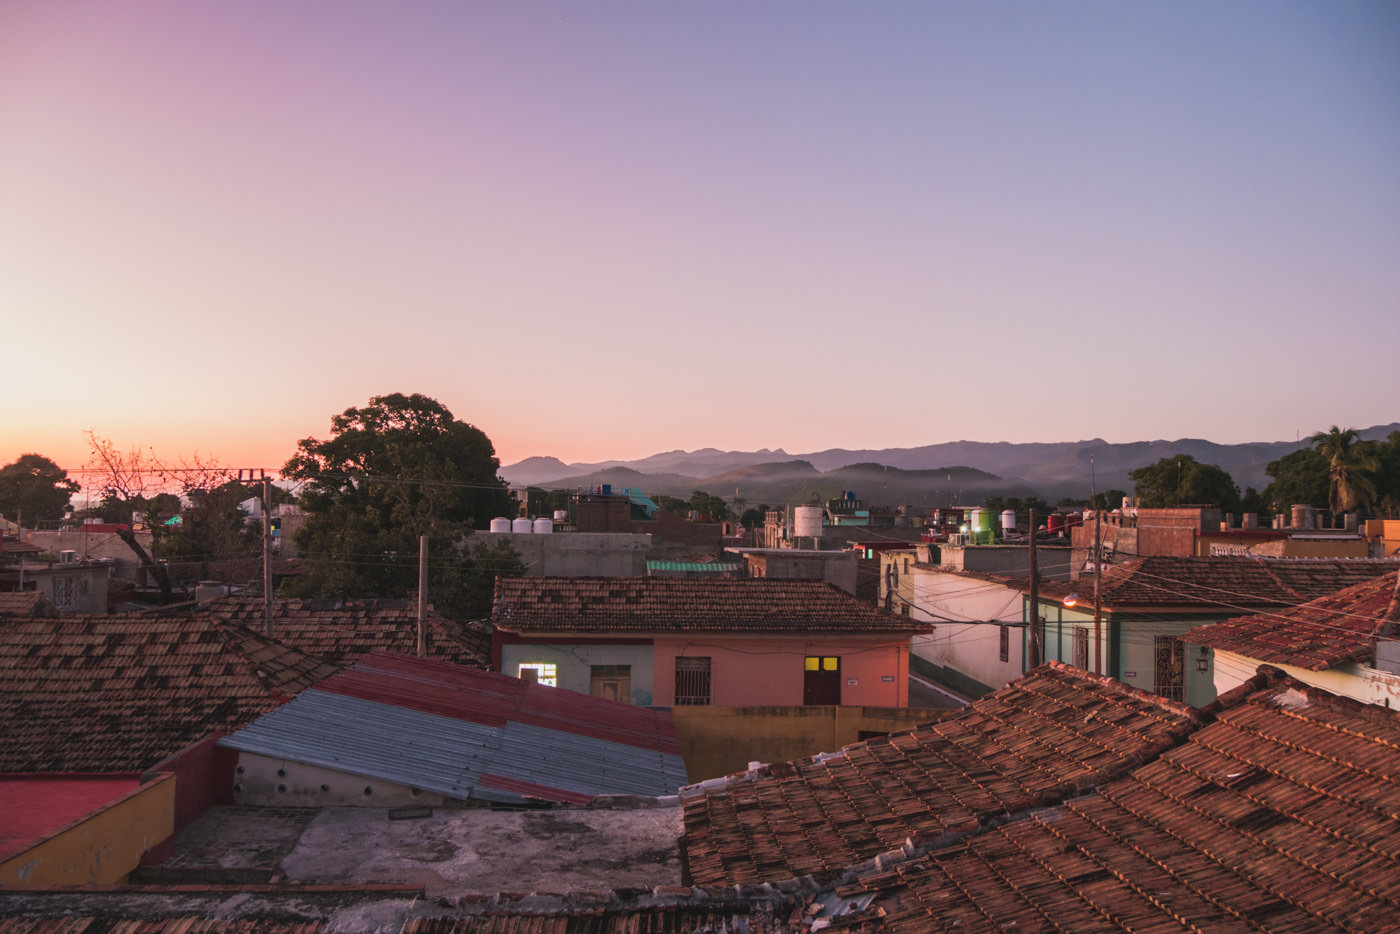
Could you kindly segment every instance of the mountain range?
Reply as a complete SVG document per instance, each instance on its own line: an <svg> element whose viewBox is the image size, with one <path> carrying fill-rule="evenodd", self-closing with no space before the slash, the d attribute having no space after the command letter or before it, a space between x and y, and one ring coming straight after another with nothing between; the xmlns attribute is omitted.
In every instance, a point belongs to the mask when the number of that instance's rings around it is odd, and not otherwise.
<svg viewBox="0 0 1400 934"><path fill-rule="evenodd" d="M659 453L639 460L568 464L552 457L532 457L501 468L499 475L513 486L536 486L551 489L593 488L607 483L616 488L637 488L649 494L689 498L693 490L774 506L836 496L848 490L874 505L976 505L989 496L1024 497L1035 494L1052 503L1063 497L1088 499L1091 488L1132 490L1131 471L1181 453L1228 471L1240 488L1264 489L1270 479L1264 471L1269 463L1307 444L1291 441L1221 444L1200 439L1159 440L1114 444L1094 439L1074 442L1026 443L961 441L906 448L852 450L836 448L805 454L789 454L781 449L746 452L707 449ZM1383 440L1400 427L1400 422L1359 430L1363 440Z"/></svg>

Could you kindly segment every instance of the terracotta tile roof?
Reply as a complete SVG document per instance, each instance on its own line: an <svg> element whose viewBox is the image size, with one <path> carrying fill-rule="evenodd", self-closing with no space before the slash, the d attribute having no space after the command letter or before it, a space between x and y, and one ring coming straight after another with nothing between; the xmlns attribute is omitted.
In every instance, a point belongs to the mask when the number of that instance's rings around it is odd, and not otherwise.
<svg viewBox="0 0 1400 934"><path fill-rule="evenodd" d="M324 921L285 921L263 918L250 918L231 920L214 920L203 915L171 916L154 919L144 914L127 918L104 916L68 916L52 919L16 918L0 918L0 934L92 934L97 931L130 931L145 934L260 934L313 934L329 929Z"/></svg>
<svg viewBox="0 0 1400 934"><path fill-rule="evenodd" d="M280 599L274 601L274 625L277 640L337 665L348 666L376 650L416 655L417 635L417 607L413 600L354 600ZM482 670L490 668L490 627L461 623L441 617L429 609L427 646L428 657ZM200 612L246 626L256 632L265 631L263 598L232 596L202 604Z"/></svg>
<svg viewBox="0 0 1400 934"><path fill-rule="evenodd" d="M1179 637L1185 641L1239 654L1261 662L1290 665L1318 672L1348 662L1369 660L1373 654L1373 637L1400 620L1400 573L1391 573L1292 609L1236 618L1196 628Z"/></svg>
<svg viewBox="0 0 1400 934"><path fill-rule="evenodd" d="M15 592L0 593L0 616L51 616L58 614L43 592L33 591Z"/></svg>
<svg viewBox="0 0 1400 934"><path fill-rule="evenodd" d="M683 630L742 632L855 632L916 633L932 631L931 625L879 610L820 580L739 579L498 577L492 621L499 628L513 632L566 631L594 632L603 631L648 632Z"/></svg>
<svg viewBox="0 0 1400 934"><path fill-rule="evenodd" d="M837 871L913 839L927 842L949 834L974 833L989 820L1055 802L1120 775L1178 741L1197 724L1189 707L1053 661L946 718L910 731L849 746L839 753L682 789L685 830L682 844L693 880L702 885L760 882Z"/></svg>
<svg viewBox="0 0 1400 934"><path fill-rule="evenodd" d="M1400 569L1400 564L1391 559L1284 559L1240 557L1144 557L1105 567L1101 585L1101 602L1109 609L1187 607L1220 610L1250 610L1296 605ZM1042 581L1039 587L1043 596L1058 600L1073 592L1086 600L1091 592L1092 578L1088 574L1076 582Z"/></svg>
<svg viewBox="0 0 1400 934"><path fill-rule="evenodd" d="M231 731L246 725L306 687L338 670L334 666L239 627L204 616L71 616L54 619L15 619L0 627L0 772L61 771L141 771L216 730Z"/></svg>
<svg viewBox="0 0 1400 934"><path fill-rule="evenodd" d="M828 930L858 930L862 919L879 916L882 932L923 932L933 930L989 931L1058 929L1131 931L1367 931L1396 930L1400 906L1400 719L1389 710L1361 705L1277 676L1256 679L1184 743L1092 794L1037 813L932 853L868 871L838 891L846 900L876 895L864 911L837 920Z"/></svg>

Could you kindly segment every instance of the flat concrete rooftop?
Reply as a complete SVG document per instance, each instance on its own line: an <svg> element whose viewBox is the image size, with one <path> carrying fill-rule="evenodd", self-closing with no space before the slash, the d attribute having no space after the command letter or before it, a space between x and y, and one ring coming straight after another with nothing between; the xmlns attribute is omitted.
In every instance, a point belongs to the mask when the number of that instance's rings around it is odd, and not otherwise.
<svg viewBox="0 0 1400 934"><path fill-rule="evenodd" d="M428 897L456 898L467 895L591 892L679 885L681 880L679 841L683 821L680 806L561 808L515 811L474 808L434 808L425 816L393 820L395 809L350 807L310 809L237 806L213 808L177 835L174 855L160 866L144 872L140 882L248 883L271 882L324 885L403 884L421 886Z"/></svg>

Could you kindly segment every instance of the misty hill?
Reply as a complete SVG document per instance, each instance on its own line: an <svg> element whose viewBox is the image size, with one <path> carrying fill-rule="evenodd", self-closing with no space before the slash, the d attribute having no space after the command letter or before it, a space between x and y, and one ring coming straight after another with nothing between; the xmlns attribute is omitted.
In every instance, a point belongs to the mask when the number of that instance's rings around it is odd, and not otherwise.
<svg viewBox="0 0 1400 934"><path fill-rule="evenodd" d="M782 451L730 452L707 449L693 452L671 451L637 461L566 465L554 458L536 457L502 468L499 474L512 484L567 488L602 484L638 487L652 493L688 497L695 488L729 498L737 486L746 501L778 504L805 497L802 482L833 495L849 488L871 503L934 505L949 503L949 493L963 504L972 504L990 495L1025 496L1033 493L1052 502L1062 497L1088 498L1091 483L1090 456L1093 460L1093 484L1100 490L1133 488L1128 472L1169 456L1185 454L1228 471L1240 487L1262 489L1269 481L1264 467L1301 446L1297 440L1226 445L1199 439L1160 440L1115 444L1095 439L1058 443L954 442L910 448L848 450L840 448L793 456ZM1362 440L1382 440L1400 428L1400 422L1360 430ZM887 466L894 480L888 482L883 471Z"/></svg>

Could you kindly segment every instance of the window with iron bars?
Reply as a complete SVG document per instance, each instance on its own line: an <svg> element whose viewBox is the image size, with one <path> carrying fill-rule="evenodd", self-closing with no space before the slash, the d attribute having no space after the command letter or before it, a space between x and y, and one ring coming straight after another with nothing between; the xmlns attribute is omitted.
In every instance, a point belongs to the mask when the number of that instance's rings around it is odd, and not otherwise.
<svg viewBox="0 0 1400 934"><path fill-rule="evenodd" d="M675 671L675 705L707 705L711 703L711 657L677 657Z"/></svg>

